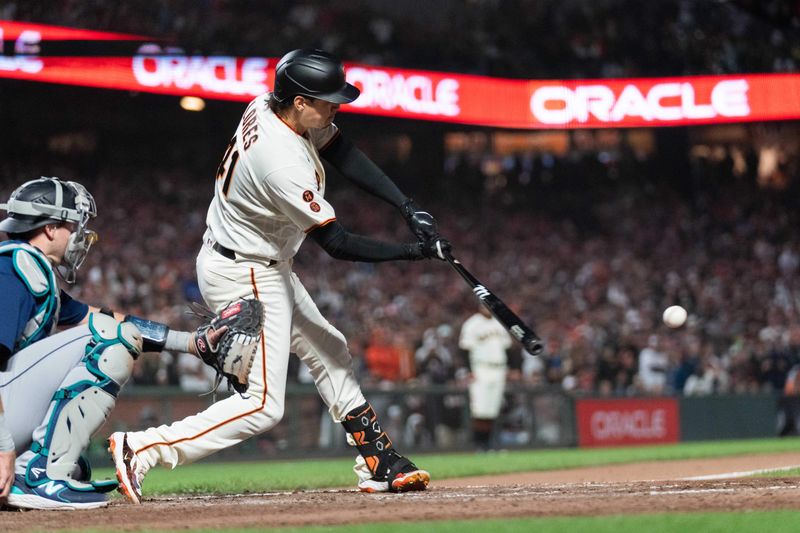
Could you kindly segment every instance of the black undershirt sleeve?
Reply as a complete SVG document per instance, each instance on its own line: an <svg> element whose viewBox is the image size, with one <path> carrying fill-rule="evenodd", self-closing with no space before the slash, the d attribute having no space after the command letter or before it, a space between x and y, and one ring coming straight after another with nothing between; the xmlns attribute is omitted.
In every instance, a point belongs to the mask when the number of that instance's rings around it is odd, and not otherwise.
<svg viewBox="0 0 800 533"><path fill-rule="evenodd" d="M314 239L328 254L337 259L367 262L378 262L396 260L414 260L423 258L417 244L390 243L347 232L340 223L334 221L330 223L312 230L308 235Z"/></svg>
<svg viewBox="0 0 800 533"><path fill-rule="evenodd" d="M407 198L387 175L350 141L340 134L320 152L321 156L343 174L348 179L362 189L399 208L405 202Z"/></svg>

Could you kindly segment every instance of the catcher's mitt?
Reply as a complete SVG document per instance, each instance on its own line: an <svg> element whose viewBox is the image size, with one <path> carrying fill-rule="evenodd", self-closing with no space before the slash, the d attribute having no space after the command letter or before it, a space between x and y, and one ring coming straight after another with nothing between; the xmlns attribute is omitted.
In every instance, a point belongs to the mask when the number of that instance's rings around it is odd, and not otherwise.
<svg viewBox="0 0 800 533"><path fill-rule="evenodd" d="M227 379L230 387L240 394L246 392L249 386L248 377L260 341L264 319L264 310L260 301L253 299L240 299L228 305L216 315L198 305L192 306L196 314L212 320L198 329L195 336L195 344L198 355L207 364L217 371L217 379L213 390L217 389L223 377ZM208 340L208 331L226 327L228 328L216 345L212 347Z"/></svg>

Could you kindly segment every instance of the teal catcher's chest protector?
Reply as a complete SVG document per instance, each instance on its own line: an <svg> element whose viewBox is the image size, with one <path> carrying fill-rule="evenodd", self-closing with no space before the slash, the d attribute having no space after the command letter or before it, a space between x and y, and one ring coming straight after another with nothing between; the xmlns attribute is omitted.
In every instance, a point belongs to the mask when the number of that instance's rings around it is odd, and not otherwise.
<svg viewBox="0 0 800 533"><path fill-rule="evenodd" d="M17 242L7 242L0 244L0 255L6 255L11 256L13 266L16 273L34 298L35 304L34 312L23 329L21 336L16 341L15 352L20 350L52 333L56 327L60 310L60 293L53 269L49 261L43 253L29 244Z"/></svg>

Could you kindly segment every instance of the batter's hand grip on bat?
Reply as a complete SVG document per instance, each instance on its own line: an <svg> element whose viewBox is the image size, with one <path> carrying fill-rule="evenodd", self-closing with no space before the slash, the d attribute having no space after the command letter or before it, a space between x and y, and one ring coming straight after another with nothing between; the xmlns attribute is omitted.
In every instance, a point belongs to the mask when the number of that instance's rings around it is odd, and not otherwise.
<svg viewBox="0 0 800 533"><path fill-rule="evenodd" d="M533 355L539 355L543 350L543 343L533 330L518 317L507 305L488 289L463 266L449 251L445 251L444 255L449 264L460 274L483 304L502 325L508 330L511 335L521 343L526 350Z"/></svg>

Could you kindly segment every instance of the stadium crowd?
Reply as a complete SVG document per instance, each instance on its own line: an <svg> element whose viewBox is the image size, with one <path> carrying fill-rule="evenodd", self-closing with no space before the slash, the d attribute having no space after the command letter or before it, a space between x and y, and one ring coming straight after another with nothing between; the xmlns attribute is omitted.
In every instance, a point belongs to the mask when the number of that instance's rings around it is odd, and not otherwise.
<svg viewBox="0 0 800 533"><path fill-rule="evenodd" d="M591 142L595 132L573 131L566 152L526 151L499 154L489 143L446 152L443 177L423 187L402 181L405 173L388 161L376 160L439 219L442 234L452 241L458 257L536 329L547 345L540 357L512 349L510 379L523 388L554 387L573 395L704 394L779 391L800 395L800 240L797 236L799 154L767 139L748 145L721 144L675 155L686 160L685 168L663 164L671 155L640 151L623 141L615 151ZM522 78L574 78L797 71L800 65L800 4L795 0L666 1L602 0L454 0L391 2L383 0L275 1L266 10L261 2L212 0L42 1L0 0L0 18L149 35L194 54L277 56L298 46L320 46L351 62ZM152 160L122 160L136 146L75 161L63 154L50 159L40 153L0 159L0 197L7 197L13 185L43 173L84 182L97 199L100 213L94 224L101 237L81 271L75 297L189 329L196 324L185 303L201 300L193 270L210 198L213 166L177 139L178 155L162 154ZM461 323L476 310L476 300L456 274L440 262L369 264L335 261L310 241L297 256L295 269L325 315L347 336L363 384L390 390L400 384L466 385L470 370L457 342ZM364 210L361 193L332 176L328 193L342 223L353 231L401 240L412 237L391 207ZM166 354L139 359L131 385L173 384L198 393L209 390L214 376L188 354ZM676 303L690 311L687 325L673 331L660 322L663 309ZM409 408L413 416L393 418L391 407L416 401L410 396L386 408L390 420L414 435L421 408ZM537 398L536 413L545 420L559 408L550 398ZM798 139L798 130L767 129L767 137ZM505 420L531 415L510 400ZM308 377L294 357L292 379L307 383Z"/></svg>
<svg viewBox="0 0 800 533"><path fill-rule="evenodd" d="M768 188L758 178L755 155L743 157L751 163L742 170L728 156L691 158L691 194L680 194L672 182L649 170L657 161L625 150L611 164L606 155L578 150L575 141L571 150L560 156L527 153L504 157L500 166L485 163L498 157L490 151L448 154L443 183L473 183L483 191L454 187L441 196L419 197L435 215L461 260L526 319L546 341L545 354L536 358L512 349L513 378L529 385L554 385L576 394L700 394L784 389L800 362L800 241L797 237L797 180L783 180L780 191ZM366 264L333 260L312 242L305 244L296 258L297 271L325 315L346 335L365 383L462 383L469 377L464 355L456 348L460 324L476 310L477 301L454 272L441 262ZM83 268L74 296L173 324L194 324L185 302L200 300L193 265L205 226L205 211L212 191L210 183L182 167L157 165L138 168L128 164L79 177L67 166L61 176L85 181L101 207L95 224L101 238ZM332 176L328 194L343 224L355 231L405 241L412 237L392 207L362 210L362 193ZM200 389L211 377L177 354L141 359L134 383L179 383L183 374L188 388ZM691 313L687 326L672 331L659 320L662 310L673 304L683 305ZM29 178L31 169L8 164L6 185ZM797 176L792 161L785 172ZM727 154L734 154L734 147L719 147Z"/></svg>
<svg viewBox="0 0 800 533"><path fill-rule="evenodd" d="M0 18L134 33L158 38L191 54L277 56L293 48L312 45L331 51L349 61L390 66L443 70L497 76L562 78L652 76L738 72L796 72L800 63L800 4L794 0L729 0L698 2L683 0L644 2L633 0L452 0L391 2L384 0L272 1L268 8L256 1L131 0L127 2L68 0L56 2L0 0Z"/></svg>

